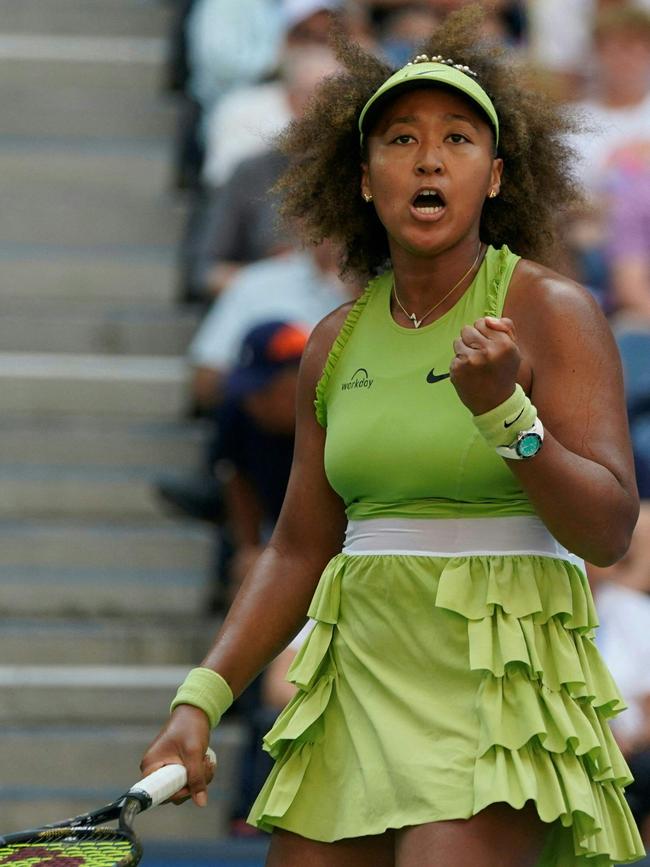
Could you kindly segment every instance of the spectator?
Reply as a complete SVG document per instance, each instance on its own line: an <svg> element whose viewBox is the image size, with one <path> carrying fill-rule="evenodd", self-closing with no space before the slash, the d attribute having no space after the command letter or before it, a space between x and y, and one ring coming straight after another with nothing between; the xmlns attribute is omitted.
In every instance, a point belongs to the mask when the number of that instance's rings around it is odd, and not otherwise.
<svg viewBox="0 0 650 867"><path fill-rule="evenodd" d="M298 366L308 337L307 331L287 321L270 321L252 329L243 340L238 361L225 382L225 400L217 412L215 434L209 452L209 462L222 484L227 516L228 536L232 548L226 581L218 590L219 602L226 607L260 554L277 519L284 497L293 453ZM259 677L239 700L237 709L249 729L248 744L243 757L239 798L232 819L233 833L240 833L258 787L268 770L269 760L261 749L261 736L267 722L274 720L280 708L268 706L264 692L264 679Z"/></svg>
<svg viewBox="0 0 650 867"><path fill-rule="evenodd" d="M279 60L283 34L281 11L277 0L243 0L236 2L221 0L193 0L186 16L179 22L186 47L188 79L180 115L175 152L175 187L191 190L190 206L179 250L179 301L190 302L200 300L193 289L192 278L197 246L206 206L203 176L205 159L208 153L206 146L206 131L208 120L215 108L230 90L258 82L276 72ZM231 127L228 131L231 138L236 138Z"/></svg>
<svg viewBox="0 0 650 867"><path fill-rule="evenodd" d="M314 621L310 620L288 645L268 667L259 679L258 704L247 717L249 728L249 736L242 761L241 784L239 803L235 808L231 821L231 833L235 836L252 836L260 833L247 824L246 818L255 797L272 767L272 761L268 753L262 749L263 735L274 723L279 713L296 692L295 686L287 680L287 672L314 626Z"/></svg>
<svg viewBox="0 0 650 867"><path fill-rule="evenodd" d="M196 247L190 263L191 274L186 300L208 303L221 294L230 284L242 267L255 261L273 256L290 248L290 240L279 224L277 210L278 200L272 188L286 168L287 160L279 151L273 149L242 160L222 189L211 194L197 231Z"/></svg>
<svg viewBox="0 0 650 867"><path fill-rule="evenodd" d="M189 348L189 360L195 368L194 397L199 406L209 408L217 400L219 384L228 370L236 361L238 349L246 332L256 325L270 319L283 318L304 323L311 328L326 314L349 298L352 293L338 278L338 251L329 241L319 246L261 261L242 269L221 299L216 302L202 323Z"/></svg>
<svg viewBox="0 0 650 867"><path fill-rule="evenodd" d="M278 319L259 323L246 334L239 348L239 357L225 381L223 399L209 418L212 424L203 462L198 471L187 476L163 475L157 481L157 491L164 501L190 516L217 525L217 564L215 570L218 580L211 608L220 608L229 601L228 578L237 586L277 518L283 499L289 472L293 447L295 390L298 364L308 336L308 328Z"/></svg>
<svg viewBox="0 0 650 867"><path fill-rule="evenodd" d="M630 156L643 149L650 138L650 13L625 2L600 10L593 27L595 60L591 86L593 94L579 105L586 122L584 131L572 139L579 158L578 167L579 177L590 205L589 209L576 214L567 234L575 255L578 275L592 290L606 311L611 312L615 300L612 296L610 261L607 255L607 232L619 234L617 243L609 242L610 252L615 253L617 246L622 250L638 236L640 225L626 242L621 241L618 230L607 226L608 212L616 196L624 194L629 182ZM634 214L626 215L635 221L638 210L635 204Z"/></svg>
<svg viewBox="0 0 650 867"><path fill-rule="evenodd" d="M631 2L601 2L592 28L594 58L591 96L581 104L588 124L585 132L575 138L576 148L581 157L581 178L591 205L589 210L576 215L569 234L576 258L578 275L592 290L608 314L616 314L614 326L618 333L650 329L650 12ZM634 447L638 486L642 495L650 495L650 430L648 411L650 396L636 394L631 402L628 383L628 406ZM541 5L536 5L536 14L541 14ZM575 8L576 0L566 8ZM636 371L640 362L631 365Z"/></svg>
<svg viewBox="0 0 650 867"><path fill-rule="evenodd" d="M278 61L282 35L282 19L276 0L239 0L235 3L218 0L196 0L190 14L187 26L190 58L190 90L204 112L208 112L229 90L244 83L257 81L274 71Z"/></svg>
<svg viewBox="0 0 650 867"><path fill-rule="evenodd" d="M591 24L593 17L593 0L546 0L528 4L530 23L530 60L553 77L554 90L565 98L575 98L582 94L591 64L592 44Z"/></svg>
<svg viewBox="0 0 650 867"><path fill-rule="evenodd" d="M575 139L575 143L580 159L581 176L587 190L594 197L599 198L610 174L615 171L626 152L650 139L650 14L628 3L605 9L597 15L594 30L594 55L593 95L580 105L591 128Z"/></svg>
<svg viewBox="0 0 650 867"><path fill-rule="evenodd" d="M258 80L273 72L277 64L282 29L281 18L276 0L240 0L236 4L219 0L182 0L177 12L171 37L168 83L171 88L181 93L181 99L174 157L174 184L181 189L200 190L202 169L205 152L204 121L206 115L230 88Z"/></svg>
<svg viewBox="0 0 650 867"><path fill-rule="evenodd" d="M332 20L332 12L339 11L347 12L345 0L281 0L286 31L286 41L289 46L303 45L328 44Z"/></svg>
<svg viewBox="0 0 650 867"><path fill-rule="evenodd" d="M331 53L325 45L333 11L339 4L339 0L303 0L299 3L285 0L285 21L287 28L281 53L281 78L239 87L218 103L206 118L205 132L206 150L203 178L208 187L219 188L224 184L236 166L243 158L259 153L268 148L269 142L291 119L296 111L300 112L304 101L323 77L335 71L337 66Z"/></svg>
<svg viewBox="0 0 650 867"><path fill-rule="evenodd" d="M210 463L223 483L224 496L234 553L230 570L230 591L235 592L260 552L278 516L284 497L292 458L295 421L295 402L298 368L309 332L300 326L280 320L263 323L252 329L243 340L238 361L225 382L225 398L217 413L216 434L210 447Z"/></svg>
<svg viewBox="0 0 650 867"><path fill-rule="evenodd" d="M615 580L616 584L646 595L650 597L650 500L642 501L638 522L635 529L630 547L624 558L614 567L611 576Z"/></svg>
<svg viewBox="0 0 650 867"><path fill-rule="evenodd" d="M615 323L615 335L622 363L625 385L625 394L629 427L634 451L637 485L641 499L650 499L650 331L645 323L638 324L634 319L620 318Z"/></svg>
<svg viewBox="0 0 650 867"><path fill-rule="evenodd" d="M610 205L605 216L606 253L611 275L612 306L617 310L619 325L650 329L650 136L647 141L632 143L628 150L619 152L616 176L612 178L609 193Z"/></svg>
<svg viewBox="0 0 650 867"><path fill-rule="evenodd" d="M277 221L277 198L270 190L285 169L287 161L277 150L269 149L267 140L251 139L251 146L265 148L257 155L242 160L242 136L227 136L223 130L226 146L218 152L228 165L239 162L222 189L212 193L198 228L194 254L190 265L191 273L188 300L210 300L226 288L238 270L245 264L273 255L289 245L288 237L281 230ZM282 87L282 107L271 120L275 132L290 119L300 117L316 85L326 76L336 71L338 67L333 54L328 48L319 45L311 48L293 47L286 56L284 66L284 81L277 85L267 85L263 87ZM228 124L238 125L240 91L229 110ZM259 124L259 116L249 120L245 123Z"/></svg>
<svg viewBox="0 0 650 867"><path fill-rule="evenodd" d="M273 714L273 720L286 705L296 692L295 687L286 677L288 671L295 658L314 626L314 621L308 619L308 622L282 653L278 655L265 671L262 691L262 695L265 707Z"/></svg>
<svg viewBox="0 0 650 867"><path fill-rule="evenodd" d="M433 8L417 3L413 4L401 5L395 9L389 11L383 19L380 29L379 47L389 63L395 68L399 68L408 62L415 54L423 35L433 32L439 21L439 17Z"/></svg>
<svg viewBox="0 0 650 867"><path fill-rule="evenodd" d="M433 31L437 23L450 13L475 0L357 0L370 14L381 40L387 43L383 49L389 61L397 66L401 63L410 60L407 52L408 44L417 47L422 40ZM522 38L524 26L524 6L519 0L492 0L487 6L484 30L484 35L490 38L498 38L517 42Z"/></svg>
<svg viewBox="0 0 650 867"><path fill-rule="evenodd" d="M495 38L506 41L518 41L523 36L524 22L524 4L518 0L491 0L491 2L481 4L486 6L486 17L484 27L484 36L488 38ZM474 0L432 0L432 6L440 14L444 16L474 2Z"/></svg>
<svg viewBox="0 0 650 867"><path fill-rule="evenodd" d="M641 513L628 554L615 566L604 569L589 566L589 576L601 625L597 634L597 643L629 709L613 721L613 731L634 773L635 781L626 791L633 812L643 834L644 842L650 844L650 597L650 502L642 504Z"/></svg>

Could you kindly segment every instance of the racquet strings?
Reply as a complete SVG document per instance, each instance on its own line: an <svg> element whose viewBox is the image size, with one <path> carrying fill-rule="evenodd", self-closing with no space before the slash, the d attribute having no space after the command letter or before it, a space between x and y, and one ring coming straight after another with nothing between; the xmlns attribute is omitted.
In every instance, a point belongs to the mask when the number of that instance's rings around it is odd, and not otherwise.
<svg viewBox="0 0 650 867"><path fill-rule="evenodd" d="M61 828L37 833L30 839L0 847L0 867L131 867L138 864L141 856L141 850L137 842L119 831L112 829Z"/></svg>

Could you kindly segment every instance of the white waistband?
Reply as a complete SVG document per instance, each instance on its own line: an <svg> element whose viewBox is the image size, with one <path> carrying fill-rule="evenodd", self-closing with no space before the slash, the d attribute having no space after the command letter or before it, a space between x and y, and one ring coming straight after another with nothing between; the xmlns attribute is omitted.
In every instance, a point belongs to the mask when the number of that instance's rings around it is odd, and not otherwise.
<svg viewBox="0 0 650 867"><path fill-rule="evenodd" d="M403 554L417 556L446 557L461 555L536 555L566 560L584 570L584 562L561 545L550 533L540 519L535 516L514 516L497 518L421 519L386 518L350 521L347 527L343 552L350 555Z"/></svg>

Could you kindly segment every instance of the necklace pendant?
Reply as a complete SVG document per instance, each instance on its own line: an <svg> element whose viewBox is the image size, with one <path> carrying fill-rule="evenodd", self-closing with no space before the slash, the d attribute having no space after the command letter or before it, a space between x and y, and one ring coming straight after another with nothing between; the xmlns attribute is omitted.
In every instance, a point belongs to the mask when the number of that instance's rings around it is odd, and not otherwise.
<svg viewBox="0 0 650 867"><path fill-rule="evenodd" d="M414 325L414 328L418 329L422 323L422 319L418 320L415 314L411 313L409 318L411 319Z"/></svg>

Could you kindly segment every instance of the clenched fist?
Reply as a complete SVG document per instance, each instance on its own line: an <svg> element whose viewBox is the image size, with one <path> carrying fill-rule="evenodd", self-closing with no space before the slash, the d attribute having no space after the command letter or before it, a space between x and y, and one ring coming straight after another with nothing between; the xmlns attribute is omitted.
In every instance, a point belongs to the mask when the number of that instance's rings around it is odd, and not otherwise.
<svg viewBox="0 0 650 867"><path fill-rule="evenodd" d="M522 357L517 346L514 325L509 318L482 317L475 322L473 326L464 326L459 337L453 344L455 355L450 366L450 378L462 402L469 408L473 415L479 415L490 410L504 401L513 393Z"/></svg>

